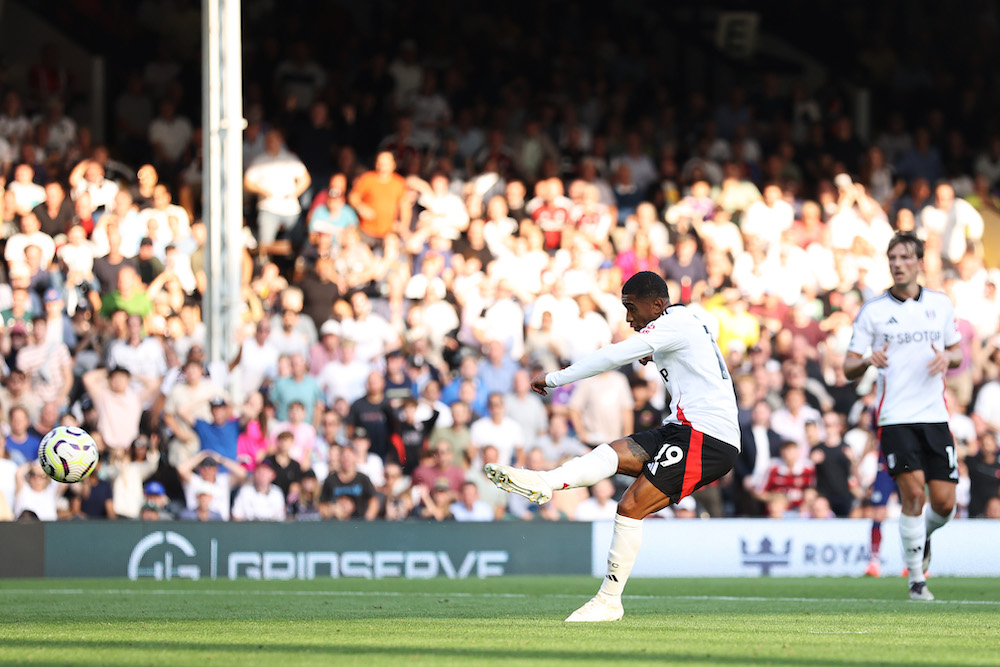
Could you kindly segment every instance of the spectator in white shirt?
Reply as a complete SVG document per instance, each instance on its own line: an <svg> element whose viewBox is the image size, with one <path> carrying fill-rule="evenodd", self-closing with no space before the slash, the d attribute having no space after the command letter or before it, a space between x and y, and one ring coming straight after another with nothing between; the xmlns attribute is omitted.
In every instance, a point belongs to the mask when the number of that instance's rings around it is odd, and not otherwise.
<svg viewBox="0 0 1000 667"><path fill-rule="evenodd" d="M44 187L33 182L35 174L33 167L29 164L23 163L14 168L14 180L7 185L7 190L11 192L14 198L16 213L23 216L28 214L36 206L45 201L46 195Z"/></svg>
<svg viewBox="0 0 1000 667"><path fill-rule="evenodd" d="M40 230L41 226L37 216L29 212L21 217L21 232L13 235L8 239L4 249L4 259L9 263L26 262L25 250L30 246L36 246L40 251L40 264L44 269L50 265L55 255L55 244L53 238Z"/></svg>
<svg viewBox="0 0 1000 667"><path fill-rule="evenodd" d="M941 240L941 254L943 259L952 264L957 264L967 250L969 244L977 244L981 242L984 226L983 218L971 204L963 199L956 198L954 189L950 184L944 183L936 186L934 203L924 207L920 213L918 233L925 240L929 234L936 234Z"/></svg>
<svg viewBox="0 0 1000 667"><path fill-rule="evenodd" d="M159 115L150 123L148 133L158 167L162 171L171 173L178 163L193 135L193 129L189 120L185 117L176 115L176 105L172 100L166 98L161 101Z"/></svg>
<svg viewBox="0 0 1000 667"><path fill-rule="evenodd" d="M139 212L138 219L140 221L139 232L153 240L162 261L163 250L169 244L182 241L190 238L190 221L187 211L182 207L173 203L171 191L164 184L158 184L153 188L152 201L152 206Z"/></svg>
<svg viewBox="0 0 1000 667"><path fill-rule="evenodd" d="M482 449L489 444L497 448L499 462L506 464L511 461L515 461L518 466L524 463L524 443L525 439L520 425L505 414L505 407L503 395L499 393L491 393L488 399L488 415L473 422L470 428L470 435L471 445L481 453Z"/></svg>
<svg viewBox="0 0 1000 667"><path fill-rule="evenodd" d="M433 175L428 183L417 177L407 178L407 185L420 193L417 203L424 209L418 217L418 230L429 235L437 235L454 241L469 227L469 213L462 198L449 191L450 181L446 174L439 172Z"/></svg>
<svg viewBox="0 0 1000 667"><path fill-rule="evenodd" d="M298 224L302 209L298 198L311 186L311 177L300 159L286 149L281 130L271 129L265 137L265 152L255 158L247 170L244 179L244 187L251 194L257 195L257 239L264 250L275 241L281 228L290 231Z"/></svg>
<svg viewBox="0 0 1000 667"><path fill-rule="evenodd" d="M783 198L782 189L776 185L768 185L763 192L763 201L754 202L746 211L741 225L744 235L755 236L765 243L766 247L776 247L780 241L782 232L790 228L794 221L794 210Z"/></svg>
<svg viewBox="0 0 1000 667"><path fill-rule="evenodd" d="M279 487L273 483L276 475L269 462L265 460L257 464L253 472L251 481L243 485L238 492L232 506L232 520L237 521L284 521L286 517L286 507L284 495Z"/></svg>
<svg viewBox="0 0 1000 667"><path fill-rule="evenodd" d="M67 232L67 239L65 244L61 245L57 251L57 256L67 268L67 273L73 271L87 277L92 277L93 268L96 249L93 243L87 239L86 230L80 225L73 225Z"/></svg>
<svg viewBox="0 0 1000 667"><path fill-rule="evenodd" d="M783 440L793 441L799 446L800 458L808 458L811 446L806 435L806 423L811 422L822 423L822 416L819 411L807 404L804 390L797 387L788 387L785 392L785 407L774 411L771 418L771 428L781 436Z"/></svg>
<svg viewBox="0 0 1000 667"><path fill-rule="evenodd" d="M456 521L491 521L495 519L493 508L488 504L480 499L476 484L467 480L462 486L457 500L451 504L450 509L452 515Z"/></svg>
<svg viewBox="0 0 1000 667"><path fill-rule="evenodd" d="M355 341L351 339L343 339L341 343L341 359L331 361L324 365L317 378L329 405L333 405L338 398L342 398L352 404L366 393L366 384L368 376L373 371L373 365L357 358Z"/></svg>
<svg viewBox="0 0 1000 667"><path fill-rule="evenodd" d="M77 125L75 121L64 113L64 103L58 96L52 96L46 101L44 113L36 115L32 120L37 132L38 126L44 123L48 129L48 135L43 147L49 152L65 156L68 149L77 141Z"/></svg>
<svg viewBox="0 0 1000 667"><path fill-rule="evenodd" d="M231 500L232 489L244 482L247 476L245 468L237 462L220 456L216 451L202 450L190 458L179 462L176 466L178 476L183 486L187 508L191 510L197 509L199 505L198 496L206 493L212 497L208 508L219 514L222 520L229 521L231 514ZM226 471L220 471L219 466L225 467Z"/></svg>
<svg viewBox="0 0 1000 667"><path fill-rule="evenodd" d="M271 330L271 323L265 319L257 323L254 336L246 340L243 344L238 367L241 380L242 395L245 396L259 390L263 384L276 378L278 373L278 360L280 353L275 345L269 341Z"/></svg>
<svg viewBox="0 0 1000 667"><path fill-rule="evenodd" d="M80 162L73 169L68 178L71 189L71 199L76 200L82 192L89 192L91 199L91 205L94 210L101 209L110 210L113 205L115 196L119 190L118 184L111 180L106 178L104 167L96 161L87 159Z"/></svg>
<svg viewBox="0 0 1000 667"><path fill-rule="evenodd" d="M591 497L581 502L576 508L573 518L578 521L614 520L617 510L617 504L613 499L615 489L611 479L603 479L590 487Z"/></svg>

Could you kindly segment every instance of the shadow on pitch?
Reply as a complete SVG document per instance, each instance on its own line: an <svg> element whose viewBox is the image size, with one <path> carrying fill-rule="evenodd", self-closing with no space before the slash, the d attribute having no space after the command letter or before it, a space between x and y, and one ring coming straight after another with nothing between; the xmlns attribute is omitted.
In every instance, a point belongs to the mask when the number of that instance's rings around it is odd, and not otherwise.
<svg viewBox="0 0 1000 667"><path fill-rule="evenodd" d="M183 653L240 654L247 659L254 656L278 658L284 656L327 656L331 657L362 656L376 659L380 657L410 660L415 658L458 659L480 662L505 658L494 649L354 645L348 644L333 644L326 646L306 645L287 643L245 643L223 644L219 643L135 641L122 640L84 641L52 639L8 639L3 641L2 649L23 649L56 651L61 655L72 655L71 651L147 651L160 657ZM626 656L620 648L603 651L567 651L563 649L525 649L513 648L507 658L520 661L542 661L551 660L607 663L623 660ZM750 656L721 656L704 653L657 651L638 651L627 655L632 660L668 663L710 663L722 665L746 665ZM830 665L846 667L869 667L872 663L867 660L838 659L828 656L812 659L804 657L762 656L762 660L771 665ZM114 660L114 655L108 655L108 660Z"/></svg>

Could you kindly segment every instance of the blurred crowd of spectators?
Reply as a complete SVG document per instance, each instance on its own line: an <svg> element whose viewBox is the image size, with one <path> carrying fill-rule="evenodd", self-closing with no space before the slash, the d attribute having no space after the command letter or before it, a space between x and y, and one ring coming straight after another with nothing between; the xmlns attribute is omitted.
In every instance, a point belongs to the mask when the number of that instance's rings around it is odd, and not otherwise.
<svg viewBox="0 0 1000 667"><path fill-rule="evenodd" d="M129 72L113 102L113 138L103 146L64 112L76 92L56 47L46 47L21 86L5 86L0 111L3 257L0 414L0 519L122 518L215 520L612 519L624 479L559 493L542 508L497 490L480 471L493 460L539 469L660 422L667 402L655 369L636 365L536 396L528 380L630 334L620 302L621 283L639 270L658 271L668 282L672 300L689 304L714 332L734 378L743 424L743 452L734 471L663 516L864 516L878 461L872 422L873 377L849 383L840 370L854 318L863 302L891 285L884 249L894 230L913 230L927 242L925 285L947 292L955 302L966 362L947 376L947 397L960 458L959 515L1000 517L998 278L990 236L1000 205L1000 136L994 100L984 93L952 101L983 119L974 134L938 105L890 110L866 142L855 134L843 92L767 72L722 94L661 86L661 69L631 36L619 43L568 5L565 25L592 39L593 50L528 33L521 42L490 33L497 57L471 54L471 40L449 52L429 40L379 38L359 51L316 44L299 24L249 40L271 15L247 1L245 208L244 251L243 322L233 359L205 358L206 223L200 212L201 130L185 77L199 62L188 33L197 4L147 1L138 5L139 22L159 46L144 66ZM39 438L59 423L83 426L104 451L96 473L71 488L48 481L34 462ZM891 63L875 45L864 62L901 92L921 92L920 62ZM475 10L463 19L469 36L491 31ZM466 53L484 69L463 67ZM502 59L520 44L522 58Z"/></svg>

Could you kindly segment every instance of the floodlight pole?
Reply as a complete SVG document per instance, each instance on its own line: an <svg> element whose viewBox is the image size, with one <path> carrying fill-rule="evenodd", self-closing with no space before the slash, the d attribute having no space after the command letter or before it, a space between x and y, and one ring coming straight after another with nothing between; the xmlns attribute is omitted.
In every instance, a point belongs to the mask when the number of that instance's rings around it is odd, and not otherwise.
<svg viewBox="0 0 1000 667"><path fill-rule="evenodd" d="M206 266L207 288L204 296L202 317L206 325L206 352L210 361L228 362L237 352L236 333L240 323L243 205L242 135L244 127L242 91L241 0L203 0L202 13L203 59L203 218L207 228Z"/></svg>

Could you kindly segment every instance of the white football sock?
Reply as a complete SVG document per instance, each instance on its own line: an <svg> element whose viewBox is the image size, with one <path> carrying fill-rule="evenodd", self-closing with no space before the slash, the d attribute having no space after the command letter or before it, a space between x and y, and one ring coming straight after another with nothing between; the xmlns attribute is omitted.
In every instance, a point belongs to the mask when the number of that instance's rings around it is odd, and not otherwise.
<svg viewBox="0 0 1000 667"><path fill-rule="evenodd" d="M607 572L599 592L608 596L620 597L630 574L642 543L642 520L625 517L616 513L614 531L608 554Z"/></svg>
<svg viewBox="0 0 1000 667"><path fill-rule="evenodd" d="M540 476L555 490L580 487L588 487L603 479L610 477L617 472L619 461L617 452L608 444L601 444L593 450L581 456L572 458L551 471L539 472Z"/></svg>
<svg viewBox="0 0 1000 667"><path fill-rule="evenodd" d="M930 504L927 504L924 509L924 515L926 531L926 537L930 538L934 531L943 526L955 516L957 509L957 505L953 506L951 512L946 516L942 516L938 514L931 508Z"/></svg>
<svg viewBox="0 0 1000 667"><path fill-rule="evenodd" d="M925 580L922 563L926 538L926 528L923 516L911 516L903 514L899 520L899 528L903 551L903 558L908 571L909 583L920 582Z"/></svg>

